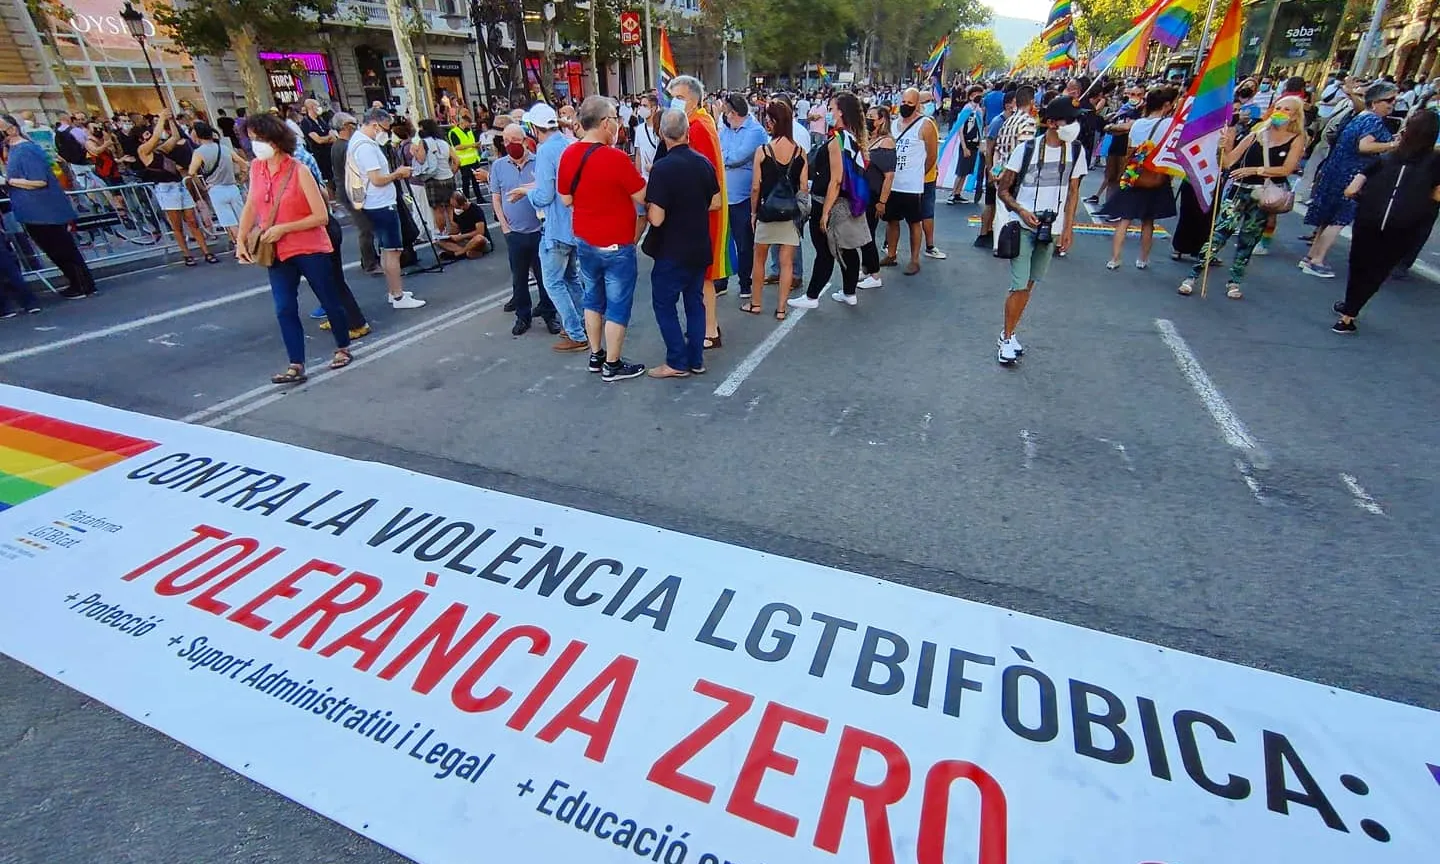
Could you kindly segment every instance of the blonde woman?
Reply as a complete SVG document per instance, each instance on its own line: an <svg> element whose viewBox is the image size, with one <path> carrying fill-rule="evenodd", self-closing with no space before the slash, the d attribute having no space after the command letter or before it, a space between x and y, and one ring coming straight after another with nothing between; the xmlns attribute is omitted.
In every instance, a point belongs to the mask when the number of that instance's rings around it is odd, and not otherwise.
<svg viewBox="0 0 1440 864"><path fill-rule="evenodd" d="M1286 97L1276 101L1247 135L1237 142L1235 126L1227 126L1222 134L1223 165L1230 173L1230 185L1223 198L1214 234L1201 252L1201 260L1192 267L1191 276L1183 281L1178 291L1182 295L1190 295L1208 262L1235 236L1236 247L1226 286L1227 298L1243 299L1242 281L1252 254L1263 233L1268 214L1260 209L1257 197L1266 180L1282 184L1297 170L1306 145L1302 129L1304 103L1297 97Z"/></svg>

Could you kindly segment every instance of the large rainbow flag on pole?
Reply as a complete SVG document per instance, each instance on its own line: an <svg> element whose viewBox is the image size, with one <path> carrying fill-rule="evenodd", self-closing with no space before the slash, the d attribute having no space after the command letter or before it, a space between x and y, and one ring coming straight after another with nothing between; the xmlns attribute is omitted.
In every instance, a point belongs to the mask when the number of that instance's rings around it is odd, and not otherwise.
<svg viewBox="0 0 1440 864"><path fill-rule="evenodd" d="M1183 117L1177 116L1175 122L1184 124L1173 145L1173 158L1184 170L1203 208L1208 211L1213 190L1217 190L1221 177L1219 150L1222 132L1231 117L1238 57L1240 53L1243 0L1231 0L1229 8L1198 75L1192 84Z"/></svg>
<svg viewBox="0 0 1440 864"><path fill-rule="evenodd" d="M657 85L657 103L663 107L668 105L668 85L671 80L679 75L666 29L662 27L659 31L659 45L658 49L659 71Z"/></svg>
<svg viewBox="0 0 1440 864"><path fill-rule="evenodd" d="M1073 13L1071 0L1055 0L1042 35L1049 49L1045 57L1047 68L1053 71L1069 68L1076 65L1076 35L1073 25Z"/></svg>
<svg viewBox="0 0 1440 864"><path fill-rule="evenodd" d="M1148 19L1153 21L1153 28L1150 38L1171 48L1178 47L1188 34L1198 13L1200 0L1157 0L1133 19L1133 24L1139 24Z"/></svg>
<svg viewBox="0 0 1440 864"><path fill-rule="evenodd" d="M949 52L949 34L944 34L936 43L923 65L925 77L931 77L938 70L941 63Z"/></svg>

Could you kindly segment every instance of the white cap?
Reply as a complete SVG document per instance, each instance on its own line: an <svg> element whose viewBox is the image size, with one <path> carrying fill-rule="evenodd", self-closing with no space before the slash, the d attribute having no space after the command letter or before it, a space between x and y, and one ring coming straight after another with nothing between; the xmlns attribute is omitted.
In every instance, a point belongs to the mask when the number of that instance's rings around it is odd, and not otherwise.
<svg viewBox="0 0 1440 864"><path fill-rule="evenodd" d="M559 127L558 115L552 107L543 102L537 102L529 110L524 113L523 122L531 125L538 129L555 129Z"/></svg>

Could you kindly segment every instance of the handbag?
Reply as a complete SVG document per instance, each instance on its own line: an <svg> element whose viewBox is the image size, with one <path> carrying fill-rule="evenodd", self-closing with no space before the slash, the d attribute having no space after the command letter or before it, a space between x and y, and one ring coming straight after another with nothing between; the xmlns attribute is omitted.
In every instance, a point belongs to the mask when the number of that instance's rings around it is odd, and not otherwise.
<svg viewBox="0 0 1440 864"><path fill-rule="evenodd" d="M1295 196L1288 184L1275 182L1266 177L1262 185L1253 188L1252 195L1261 211L1268 214L1283 214L1294 210ZM1257 136L1256 142L1262 149L1262 161L1266 171L1270 168L1268 148Z"/></svg>
<svg viewBox="0 0 1440 864"><path fill-rule="evenodd" d="M756 216L757 221L767 223L779 223L795 221L804 218L795 185L790 179L790 170L794 162L794 158L786 165L780 166L768 144L765 146L765 157L781 168L782 172L779 181L761 201Z"/></svg>
<svg viewBox="0 0 1440 864"><path fill-rule="evenodd" d="M266 227L273 227L285 192L295 173L296 167L292 160L291 170L283 179L271 208L268 226L264 223L257 225L246 240L246 247L252 262L263 267L272 267L276 260L276 244L272 241L265 241L261 239Z"/></svg>

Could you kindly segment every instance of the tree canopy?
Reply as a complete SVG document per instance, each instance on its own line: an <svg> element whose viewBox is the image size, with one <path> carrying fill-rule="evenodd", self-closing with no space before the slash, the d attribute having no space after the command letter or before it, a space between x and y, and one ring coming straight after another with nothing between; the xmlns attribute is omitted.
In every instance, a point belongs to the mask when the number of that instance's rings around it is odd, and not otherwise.
<svg viewBox="0 0 1440 864"><path fill-rule="evenodd" d="M962 31L953 41L948 67L952 72L972 69L977 64L982 64L986 70L1003 70L1008 68L1008 58L998 40L991 29L973 29Z"/></svg>

